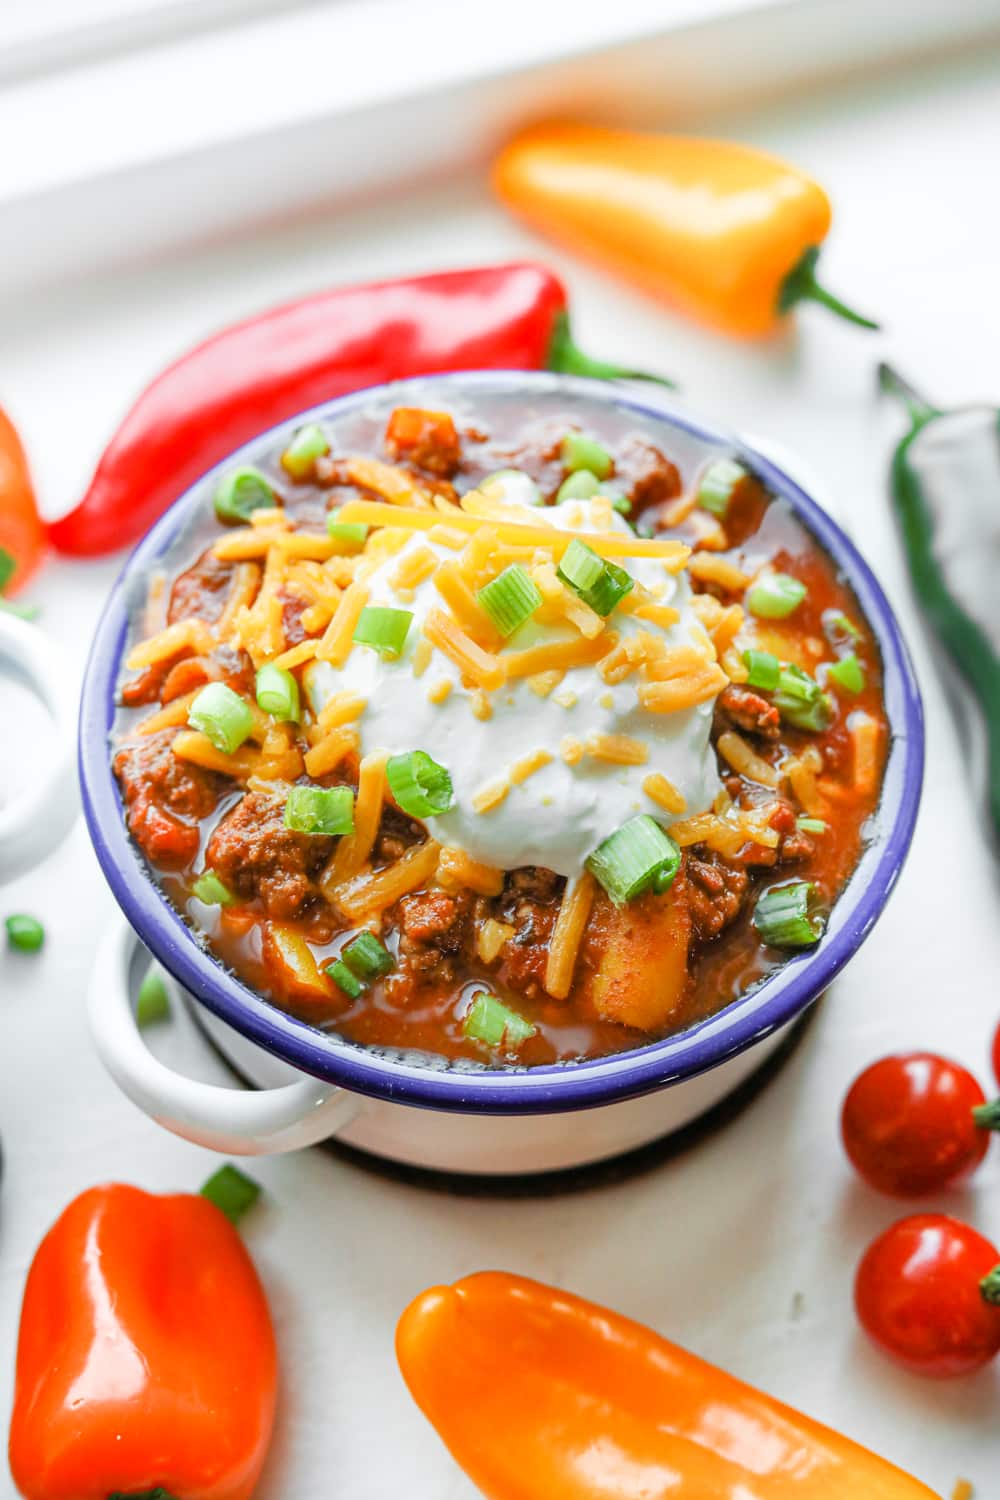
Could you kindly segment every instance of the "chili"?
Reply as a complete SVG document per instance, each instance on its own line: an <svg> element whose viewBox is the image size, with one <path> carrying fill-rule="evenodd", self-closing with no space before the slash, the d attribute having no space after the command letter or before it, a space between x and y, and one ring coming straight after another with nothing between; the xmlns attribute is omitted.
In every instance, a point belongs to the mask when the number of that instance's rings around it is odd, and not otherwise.
<svg viewBox="0 0 1000 1500"><path fill-rule="evenodd" d="M868 330L878 327L828 292L816 279L816 263L831 222L831 206L825 191L801 170L755 148L733 142L647 134L575 124L541 124L518 135L499 155L493 179L500 198L514 211L557 240L613 268L697 318L734 335L755 336L772 332L791 308L805 299L820 302L838 315Z"/></svg>
<svg viewBox="0 0 1000 1500"><path fill-rule="evenodd" d="M397 1331L397 1356L410 1392L460 1465L489 1500L604 1500L613 1493L692 1500L752 1495L755 1500L833 1500L849 1494L877 1500L933 1500L932 1491L884 1460L617 1313L536 1282L504 1273L483 1273L423 1293L405 1310Z"/></svg>
<svg viewBox="0 0 1000 1500"><path fill-rule="evenodd" d="M7 415L0 408L0 594L14 594L29 579L39 566L47 546L45 526L39 515L25 451L15 427Z"/></svg>
<svg viewBox="0 0 1000 1500"><path fill-rule="evenodd" d="M247 1251L225 1213L205 1196L185 1194L160 1197L120 1183L87 1190L69 1205L42 1241L28 1274L22 1309L8 1455L14 1482L26 1500L104 1500L153 1493L178 1500L250 1500L267 1451L274 1417L277 1374L274 1336L265 1295Z"/></svg>
<svg viewBox="0 0 1000 1500"><path fill-rule="evenodd" d="M996 543L996 499L1000 483L1000 409L984 404L945 410L932 405L892 368L883 364L879 372L882 389L903 401L911 427L894 452L891 464L891 494L917 599L933 631L973 693L986 745L986 755L972 758L984 773L983 797L994 842L1000 848L1000 608L994 581L1000 555Z"/></svg>
<svg viewBox="0 0 1000 1500"><path fill-rule="evenodd" d="M81 503L50 528L53 545L74 555L100 555L133 543L193 481L222 458L265 429L324 400L385 381L438 372L477 369L545 369L602 378L664 379L589 358L571 340L566 289L550 271L535 263L512 263L327 290L271 309L225 328L181 357L154 380L129 410L104 452Z"/></svg>

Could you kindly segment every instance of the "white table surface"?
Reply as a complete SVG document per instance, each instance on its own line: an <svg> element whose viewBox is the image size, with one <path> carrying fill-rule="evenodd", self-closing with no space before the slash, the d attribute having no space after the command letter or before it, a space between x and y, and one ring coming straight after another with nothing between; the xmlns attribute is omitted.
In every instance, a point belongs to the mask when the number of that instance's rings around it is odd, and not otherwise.
<svg viewBox="0 0 1000 1500"><path fill-rule="evenodd" d="M900 422L873 398L874 360L887 351L941 402L1000 393L1000 306L996 278L1000 209L995 173L1000 97L1000 62L987 55L935 64L713 125L793 155L830 185L839 216L826 267L831 284L884 317L889 333L872 339L806 310L793 337L766 348L737 346L690 327L613 282L550 253L573 287L580 341L597 352L678 373L691 406L733 426L781 439L821 475L908 627L927 705L929 761L924 804L910 862L880 926L834 990L792 1061L735 1126L639 1178L541 1202L469 1199L397 1184L316 1150L254 1165L268 1196L245 1229L272 1300L283 1355L282 1415L260 1500L326 1500L333 1494L377 1500L404 1487L415 1500L460 1500L473 1494L407 1396L393 1361L392 1328L407 1299L427 1285L489 1266L527 1273L612 1305L890 1456L944 1493L963 1474L990 1500L1000 1468L997 1370L948 1384L923 1383L889 1367L858 1335L851 1306L852 1270L866 1242L901 1211L856 1184L841 1157L835 1121L843 1091L862 1065L893 1047L939 1047L986 1073L986 1043L996 1017L1000 950L995 873L978 834L961 749L916 626L885 499L884 460ZM20 422L50 514L70 505L121 408L158 365L212 325L315 284L532 252L535 243L501 216L476 181L458 181L345 216L314 219L0 308L0 399ZM141 1117L104 1076L88 1041L81 1002L96 942L113 909L81 824L39 868L0 892L0 911L31 910L45 919L49 938L39 958L0 953L0 1127L6 1159L0 1202L0 1411L9 1408L17 1311L27 1265L41 1235L72 1195L106 1178L164 1190L198 1186L215 1161ZM31 592L44 609L42 625L79 668L115 562L86 566L51 565ZM938 1202L1000 1239L1000 1157L996 1147L973 1186ZM16 759L19 733L10 687L0 682L1 768ZM196 1066L221 1081L224 1070L202 1054Z"/></svg>

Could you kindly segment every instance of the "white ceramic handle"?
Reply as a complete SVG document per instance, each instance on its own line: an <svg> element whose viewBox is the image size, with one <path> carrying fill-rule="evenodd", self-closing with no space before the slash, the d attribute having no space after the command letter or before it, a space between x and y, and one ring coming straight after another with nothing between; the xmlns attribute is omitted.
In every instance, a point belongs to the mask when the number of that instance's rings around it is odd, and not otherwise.
<svg viewBox="0 0 1000 1500"><path fill-rule="evenodd" d="M137 940L125 921L117 920L100 945L91 981L88 1001L91 1030L99 1055L120 1088L140 1108L167 1129L188 1140L226 1155L262 1155L282 1153L312 1145L339 1132L362 1109L362 1097L311 1078L275 1088L242 1090L208 1084L182 1076L154 1057L143 1042L131 1003L129 980L130 959Z"/></svg>
<svg viewBox="0 0 1000 1500"><path fill-rule="evenodd" d="M74 761L76 691L56 650L38 629L12 615L0 611L0 661L38 696L51 717L56 749L47 773L24 793L8 803L0 803L0 881L9 880L38 863L60 843L72 825L79 807Z"/></svg>

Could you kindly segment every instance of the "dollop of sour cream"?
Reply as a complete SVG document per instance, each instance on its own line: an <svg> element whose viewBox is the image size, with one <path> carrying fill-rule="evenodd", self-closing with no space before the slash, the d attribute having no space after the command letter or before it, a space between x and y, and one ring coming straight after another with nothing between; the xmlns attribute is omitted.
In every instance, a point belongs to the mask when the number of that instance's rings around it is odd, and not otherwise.
<svg viewBox="0 0 1000 1500"><path fill-rule="evenodd" d="M409 609L414 616L401 657L386 661L376 651L356 644L342 668L315 662L305 677L312 706L317 713L335 692L359 693L368 703L358 723L362 756L380 748L394 754L421 749L449 770L454 788L454 805L448 813L425 820L434 838L502 870L537 864L569 877L579 874L594 848L636 813L650 813L665 827L675 820L644 793L643 781L653 773L661 772L685 800L684 818L710 808L721 787L709 739L714 701L673 713L651 713L638 703L635 677L615 686L606 684L593 665L571 668L548 696L539 696L528 679L514 679L488 696L493 714L484 720L473 712L474 689L463 687L459 667L437 650L422 675L414 675L414 656L428 612L443 605L431 576L402 598L389 580L409 550L430 545L443 562L457 555L419 533L369 575L370 604ZM670 575L654 557L619 560L660 602L679 611L679 621L665 628L617 610L610 623L622 639L642 629L662 636L668 647L705 643L704 631L692 607L688 575ZM635 767L611 764L586 755L569 765L559 751L567 737L586 743L594 733L628 735L648 746L648 761ZM512 766L538 749L553 758L510 790L500 804L487 812L476 812L473 799L484 786L509 776ZM590 501L569 500L549 508L533 509L529 520L574 532L598 531ZM515 649L576 635L572 627L527 622L506 644ZM514 477L504 480L506 505L525 502ZM630 529L617 514L611 524L625 533ZM443 678L452 686L438 702Z"/></svg>

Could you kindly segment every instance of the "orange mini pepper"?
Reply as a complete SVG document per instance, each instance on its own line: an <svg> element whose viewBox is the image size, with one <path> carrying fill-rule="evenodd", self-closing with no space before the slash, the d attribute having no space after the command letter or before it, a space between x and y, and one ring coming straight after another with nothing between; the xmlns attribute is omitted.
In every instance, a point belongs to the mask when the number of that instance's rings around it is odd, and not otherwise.
<svg viewBox="0 0 1000 1500"><path fill-rule="evenodd" d="M644 1500L800 1500L937 1500L931 1490L865 1449L659 1337L646 1327L577 1297L513 1275L484 1273L421 1294L404 1313L397 1331L398 1362L412 1394L459 1464L489 1500L607 1500L611 1496L642 1496Z"/></svg>
<svg viewBox="0 0 1000 1500"><path fill-rule="evenodd" d="M46 529L39 516L25 453L17 431L5 413L0 408L0 594L14 593L34 573L47 547Z"/></svg>
<svg viewBox="0 0 1000 1500"><path fill-rule="evenodd" d="M825 191L802 171L758 149L732 142L555 123L539 125L520 133L500 154L492 174L496 191L508 207L554 239L606 265L698 319L732 335L755 336L770 333L797 301L815 299L861 327L876 327L822 288L815 277L816 260L831 223L831 206Z"/></svg>
<svg viewBox="0 0 1000 1500"><path fill-rule="evenodd" d="M22 1309L8 1455L14 1482L26 1500L104 1500L157 1495L157 1500L249 1500L268 1449L275 1411L277 1371L275 1341L265 1295L249 1255L226 1215L203 1195L156 1196L120 1183L87 1190L69 1205L41 1243L28 1275Z"/></svg>

